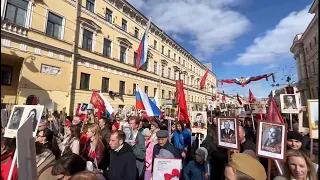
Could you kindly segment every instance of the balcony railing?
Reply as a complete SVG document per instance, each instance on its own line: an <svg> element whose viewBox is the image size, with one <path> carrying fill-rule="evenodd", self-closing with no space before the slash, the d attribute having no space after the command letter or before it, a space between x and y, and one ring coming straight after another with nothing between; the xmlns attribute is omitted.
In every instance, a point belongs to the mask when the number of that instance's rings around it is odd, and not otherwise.
<svg viewBox="0 0 320 180"><path fill-rule="evenodd" d="M22 36L27 36L28 34L28 29L24 27L18 25L8 21L2 20L1 23L1 31L5 31L15 34Z"/></svg>

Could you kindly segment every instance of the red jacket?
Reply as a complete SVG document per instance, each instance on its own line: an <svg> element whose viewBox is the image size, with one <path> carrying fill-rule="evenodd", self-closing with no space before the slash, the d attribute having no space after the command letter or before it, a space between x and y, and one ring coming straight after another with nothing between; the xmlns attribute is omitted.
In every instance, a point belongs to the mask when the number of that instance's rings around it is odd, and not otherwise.
<svg viewBox="0 0 320 180"><path fill-rule="evenodd" d="M10 168L12 164L14 153L14 151L13 151L9 153L4 155L1 155L1 180L7 180L9 175L10 169ZM12 176L12 180L18 180L18 170L17 165L15 165Z"/></svg>
<svg viewBox="0 0 320 180"><path fill-rule="evenodd" d="M85 133L81 135L80 140L80 152L83 152L87 142L88 142L88 138L86 133Z"/></svg>

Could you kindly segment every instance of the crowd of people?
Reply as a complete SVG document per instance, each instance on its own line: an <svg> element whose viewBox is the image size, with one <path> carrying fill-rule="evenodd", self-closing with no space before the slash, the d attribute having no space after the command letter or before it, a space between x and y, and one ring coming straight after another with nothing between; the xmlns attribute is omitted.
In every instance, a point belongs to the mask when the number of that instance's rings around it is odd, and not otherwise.
<svg viewBox="0 0 320 180"><path fill-rule="evenodd" d="M154 158L182 158L182 168L180 172L180 180L206 180L210 179L245 180L267 180L268 159L256 156L256 137L251 118L246 118L238 129L240 144L240 150L231 150L218 146L216 117L208 118L208 128L206 137L202 139L194 138L190 125L177 120L170 123L166 120L160 120L155 118L151 121L134 116L126 118L130 127L132 127L134 141L126 143L126 135L119 123L125 120L117 116L97 119L91 111L83 122L79 117L63 116L55 115L50 123L47 117L43 117L38 126L38 131L35 139L37 172L38 179L43 180L57 179L62 180L83 180L151 180L154 172ZM317 169L309 152L309 142L308 135L299 133L294 127L292 131L287 132L287 146L286 161L279 162L284 172L280 173L275 163L271 160L271 179L279 180L283 179L314 180L318 178ZM4 138L2 132L1 143L1 179L7 180L16 146L16 139ZM19 179L17 166L15 165L12 178L14 180Z"/></svg>

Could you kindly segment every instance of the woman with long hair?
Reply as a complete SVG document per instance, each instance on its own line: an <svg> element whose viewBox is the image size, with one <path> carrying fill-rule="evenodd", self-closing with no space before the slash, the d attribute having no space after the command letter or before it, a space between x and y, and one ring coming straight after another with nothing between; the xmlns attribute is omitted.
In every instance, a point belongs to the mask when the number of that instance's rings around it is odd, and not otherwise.
<svg viewBox="0 0 320 180"><path fill-rule="evenodd" d="M59 138L57 139L60 151L61 151L61 155L69 154L74 153L79 155L80 153L80 127L77 125L71 125L66 128L66 134L62 142L61 141Z"/></svg>
<svg viewBox="0 0 320 180"><path fill-rule="evenodd" d="M287 151L286 161L284 165L284 172L283 176L278 176L273 179L276 180L282 180L286 179L288 180L292 179L299 180L316 180L317 178L316 171L312 162L308 156L303 152L300 150L296 150L292 149Z"/></svg>
<svg viewBox="0 0 320 180"><path fill-rule="evenodd" d="M88 140L84 148L84 151L82 152L82 156L87 158L89 160L93 161L96 166L100 166L98 165L103 162L104 156L104 150L105 148L103 144L100 131L100 126L99 128L98 124L93 124L89 126L88 129L86 133L88 138Z"/></svg>

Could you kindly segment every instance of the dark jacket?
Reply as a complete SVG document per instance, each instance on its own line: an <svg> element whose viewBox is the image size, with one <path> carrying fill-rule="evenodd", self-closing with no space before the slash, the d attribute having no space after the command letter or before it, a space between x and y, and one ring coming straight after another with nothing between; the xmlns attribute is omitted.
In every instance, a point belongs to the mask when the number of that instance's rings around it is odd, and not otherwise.
<svg viewBox="0 0 320 180"><path fill-rule="evenodd" d="M112 134L109 128L108 127L104 127L101 131L102 142L104 143L105 147L109 146L109 142L111 134Z"/></svg>
<svg viewBox="0 0 320 180"><path fill-rule="evenodd" d="M179 150L176 148L170 143L169 144L169 139L166 144L163 146L162 147L158 144L155 145L153 151L153 158L152 162L154 162L154 158L155 159L157 155L159 155L161 149L163 149L167 150L172 153L172 154L174 157L175 158L181 158L181 156ZM153 164L152 166L152 172L153 170Z"/></svg>
<svg viewBox="0 0 320 180"><path fill-rule="evenodd" d="M208 171L208 166L210 166L210 165L209 161L204 162L204 164L200 164L193 160L194 161L190 161L186 167L184 168L183 172L185 180L203 180L210 179L210 177ZM207 172L207 176L206 178L206 174ZM210 167L209 170L211 169Z"/></svg>
<svg viewBox="0 0 320 180"><path fill-rule="evenodd" d="M137 176L136 158L134 154L133 153L132 148L126 143L124 143L123 146L118 152L111 150L110 155L110 165L108 171L104 171L108 173L107 174L108 180L135 180Z"/></svg>
<svg viewBox="0 0 320 180"><path fill-rule="evenodd" d="M247 139L246 140L246 141L240 145L240 153L244 152L246 150L253 150L251 151L256 152L256 146L251 140Z"/></svg>

